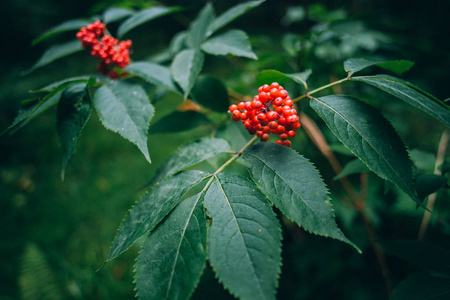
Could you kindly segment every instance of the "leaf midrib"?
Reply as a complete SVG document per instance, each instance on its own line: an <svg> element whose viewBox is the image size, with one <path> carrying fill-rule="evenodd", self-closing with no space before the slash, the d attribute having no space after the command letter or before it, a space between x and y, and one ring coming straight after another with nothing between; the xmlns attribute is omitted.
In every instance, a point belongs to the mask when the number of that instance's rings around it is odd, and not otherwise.
<svg viewBox="0 0 450 300"><path fill-rule="evenodd" d="M220 181L216 175L215 179L216 179L223 194L225 198L230 211L238 229L239 236L241 237L242 243L244 245L246 245L242 232L236 217L226 194ZM251 266L251 270L252 270L259 288L258 290L260 293L262 297L261 299L267 299L262 291L262 288L257 275L253 266L252 264ZM244 248L249 262L252 262L251 258L246 246Z"/></svg>
<svg viewBox="0 0 450 300"><path fill-rule="evenodd" d="M181 238L176 251L176 256L171 270L169 282L166 293L166 298L168 297L172 282L174 274L175 274L175 270L179 255L182 242L186 237L185 233L189 224L196 207L198 202L203 195L203 192L199 194L197 199L194 204L191 211L190 212L187 219L182 231L182 238Z"/></svg>
<svg viewBox="0 0 450 300"><path fill-rule="evenodd" d="M129 114L127 109L126 108L120 100L113 92L113 91L108 85L104 85L105 88L109 91L115 100L116 98L116 100L125 113L126 116L131 122L134 126L133 128L134 128L142 142L142 138L140 134L136 124ZM119 129L117 132L121 132Z"/></svg>
<svg viewBox="0 0 450 300"><path fill-rule="evenodd" d="M247 152L249 154L257 158L258 159L266 166L284 182L286 186L288 186L291 191L300 199L302 200L302 201L308 208L318 219L322 221L323 224L327 224L326 223L323 218L322 218L309 206L308 202L293 189L290 184L288 184L284 178L278 174L276 170L274 169L263 160L254 154L250 152L251 153ZM294 205L294 206L299 214L301 213L298 210L296 205Z"/></svg>
<svg viewBox="0 0 450 300"><path fill-rule="evenodd" d="M398 174L395 169L392 168L390 164L382 154L375 150L374 146L361 134L359 130L357 130L351 122L341 114L332 107L325 103L325 102L321 101L318 99L316 99L317 102L322 104L327 107L338 115L350 125L373 150L377 153L379 157L383 159L383 160L389 168L400 180L403 186L409 190L408 185L403 181L403 177ZM368 163L367 162L360 158L367 166L371 169ZM383 178L385 179L391 181L387 178Z"/></svg>

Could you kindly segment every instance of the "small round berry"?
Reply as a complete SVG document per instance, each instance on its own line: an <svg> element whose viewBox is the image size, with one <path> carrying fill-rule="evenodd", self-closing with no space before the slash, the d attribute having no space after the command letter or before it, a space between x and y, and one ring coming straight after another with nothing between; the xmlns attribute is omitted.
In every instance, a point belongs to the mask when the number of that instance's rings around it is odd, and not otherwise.
<svg viewBox="0 0 450 300"><path fill-rule="evenodd" d="M282 140L286 140L288 137L289 136L285 133L281 133L283 134L280 134L280 139Z"/></svg>
<svg viewBox="0 0 450 300"><path fill-rule="evenodd" d="M244 104L244 102L240 102L238 105L238 109L240 110L244 110L245 109Z"/></svg>
<svg viewBox="0 0 450 300"><path fill-rule="evenodd" d="M280 97L283 99L286 99L287 95L288 97L288 92L285 90L280 90L279 93L280 93Z"/></svg>
<svg viewBox="0 0 450 300"><path fill-rule="evenodd" d="M292 115L287 118L287 122L292 124L300 122L299 121L299 119L297 115Z"/></svg>
<svg viewBox="0 0 450 300"><path fill-rule="evenodd" d="M273 102L274 105L281 106L285 103L284 102L282 98L278 96Z"/></svg>
<svg viewBox="0 0 450 300"><path fill-rule="evenodd" d="M241 112L238 110L234 110L233 113L232 118L234 121L238 121L241 120Z"/></svg>
<svg viewBox="0 0 450 300"><path fill-rule="evenodd" d="M254 109L258 109L262 107L263 105L263 103L259 100L253 100L251 103L251 107Z"/></svg>
<svg viewBox="0 0 450 300"><path fill-rule="evenodd" d="M273 121L269 122L268 126L272 129L276 129L278 127L278 123L276 121Z"/></svg>
<svg viewBox="0 0 450 300"><path fill-rule="evenodd" d="M291 141L287 140L285 140L281 143L285 146L290 147L291 145Z"/></svg>
<svg viewBox="0 0 450 300"><path fill-rule="evenodd" d="M275 88L278 89L279 88L279 84L277 82L273 82L270 86L271 88Z"/></svg>
<svg viewBox="0 0 450 300"><path fill-rule="evenodd" d="M229 111L232 112L233 112L238 109L238 106L234 104L232 104L231 106L230 104Z"/></svg>
<svg viewBox="0 0 450 300"><path fill-rule="evenodd" d="M285 131L285 127L281 125L278 125L277 129L276 129L278 134L283 134Z"/></svg>
<svg viewBox="0 0 450 300"><path fill-rule="evenodd" d="M270 121L274 121L274 120L278 119L278 114L274 111L270 110L272 111L268 111L266 115L268 120Z"/></svg>
<svg viewBox="0 0 450 300"><path fill-rule="evenodd" d="M270 137L268 133L263 133L263 135L261 137L261 141L265 142L265 141L269 140L269 136Z"/></svg>
<svg viewBox="0 0 450 300"><path fill-rule="evenodd" d="M248 101L244 103L244 108L249 111L250 110L252 110L252 102Z"/></svg>
<svg viewBox="0 0 450 300"><path fill-rule="evenodd" d="M293 130L289 130L291 131L287 131L287 133L288 137L292 138L296 136L296 132Z"/></svg>
<svg viewBox="0 0 450 300"><path fill-rule="evenodd" d="M294 103L291 99L286 99L285 101L285 105L292 107Z"/></svg>
<svg viewBox="0 0 450 300"><path fill-rule="evenodd" d="M283 141L279 140L278 140L274 143L281 145L283 145Z"/></svg>
<svg viewBox="0 0 450 300"><path fill-rule="evenodd" d="M265 101L269 100L269 96L270 98L269 94L263 91L259 93L259 100L263 102L267 102Z"/></svg>

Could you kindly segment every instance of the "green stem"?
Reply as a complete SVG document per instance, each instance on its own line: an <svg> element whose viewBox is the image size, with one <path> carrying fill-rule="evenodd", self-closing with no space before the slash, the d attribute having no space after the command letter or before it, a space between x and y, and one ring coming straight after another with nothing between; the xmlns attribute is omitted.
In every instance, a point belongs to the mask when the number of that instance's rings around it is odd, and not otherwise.
<svg viewBox="0 0 450 300"><path fill-rule="evenodd" d="M248 147L257 140L257 136L254 136L242 149L235 153L236 154L227 161L212 174L210 175L211 177L205 186L202 191L202 193L207 190L210 185L211 185L213 180L216 176L218 173L222 172L225 168L239 157L247 147Z"/></svg>
<svg viewBox="0 0 450 300"><path fill-rule="evenodd" d="M305 93L305 94L294 99L292 100L295 102L297 102L313 94L328 88L333 86L341 84L343 82L350 80L350 77L347 77L342 79L331 83L323 86L312 91Z"/></svg>
<svg viewBox="0 0 450 300"><path fill-rule="evenodd" d="M214 176L221 172L230 164L239 157L246 148L256 141L257 137L258 136L254 136L248 143L231 158L220 167L219 167L213 175Z"/></svg>

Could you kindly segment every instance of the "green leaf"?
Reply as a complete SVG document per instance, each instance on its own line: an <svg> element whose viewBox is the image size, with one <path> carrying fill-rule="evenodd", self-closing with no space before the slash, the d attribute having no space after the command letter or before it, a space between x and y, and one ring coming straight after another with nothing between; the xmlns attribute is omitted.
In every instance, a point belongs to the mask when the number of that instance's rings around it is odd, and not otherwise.
<svg viewBox="0 0 450 300"><path fill-rule="evenodd" d="M218 112L227 112L229 107L229 101L227 89L223 82L219 79L209 76L200 76L193 87L191 92L195 101L206 107Z"/></svg>
<svg viewBox="0 0 450 300"><path fill-rule="evenodd" d="M63 152L63 157L61 175L63 181L64 179L65 171L69 161L75 152L78 143L78 139L82 131L90 116L92 108L87 84L79 83L70 86L62 93L58 107L57 116L57 128L61 145Z"/></svg>
<svg viewBox="0 0 450 300"><path fill-rule="evenodd" d="M191 90L194 85L197 78L200 73L203 66L204 58L204 54L200 50L188 49L189 50L184 50L177 54L174 59L171 66L171 73L173 78L180 86L184 92L184 97L187 98Z"/></svg>
<svg viewBox="0 0 450 300"><path fill-rule="evenodd" d="M365 164L360 160L358 159L354 159L346 164L342 170L338 175L333 178L333 180L337 180L347 176L364 172L369 170Z"/></svg>
<svg viewBox="0 0 450 300"><path fill-rule="evenodd" d="M167 67L160 65L148 62L135 62L128 65L125 69L129 73L139 77L148 82L157 86L163 86L168 89L177 93L181 92L172 79L170 71Z"/></svg>
<svg viewBox="0 0 450 300"><path fill-rule="evenodd" d="M156 185L139 199L138 201L129 212L123 221L113 242L107 262L111 260L129 248L135 241L146 233L154 229L169 212L181 201L183 196L194 186L204 179L209 174L199 171L185 171L177 174Z"/></svg>
<svg viewBox="0 0 450 300"><path fill-rule="evenodd" d="M391 76L383 75L378 75L374 76L361 76L352 78L353 81L357 81L367 83L392 95L417 108L425 112L440 121L448 127L450 127L450 110L448 106L441 101L408 83L408 84L400 79Z"/></svg>
<svg viewBox="0 0 450 300"><path fill-rule="evenodd" d="M67 86L68 84L81 83L87 83L91 77L89 76L77 76L75 77L67 78L50 84L36 90L29 91L32 93L50 92L57 88L61 86Z"/></svg>
<svg viewBox="0 0 450 300"><path fill-rule="evenodd" d="M149 133L165 133L178 132L190 130L201 126L208 125L212 125L212 123L204 114L194 111L186 111L184 112L176 111L164 117L154 124L153 123L150 127Z"/></svg>
<svg viewBox="0 0 450 300"><path fill-rule="evenodd" d="M419 198L423 200L427 196L436 192L441 188L445 186L447 182L447 178L444 176L439 175L435 174L425 174L417 177L415 182L417 191Z"/></svg>
<svg viewBox="0 0 450 300"><path fill-rule="evenodd" d="M209 39L201 45L202 50L212 55L228 55L228 54L236 56L245 57L253 59L257 59L256 54L252 51L250 42L246 33L240 30L231 30Z"/></svg>
<svg viewBox="0 0 450 300"><path fill-rule="evenodd" d="M396 287L393 292L389 299L392 300L402 300L406 299L411 300L448 300L450 297L450 280L448 279L438 277L425 274L421 274L417 273L410 276Z"/></svg>
<svg viewBox="0 0 450 300"><path fill-rule="evenodd" d="M103 23L107 24L118 21L126 17L128 17L136 13L134 12L136 11L129 9L117 7L109 7L103 14Z"/></svg>
<svg viewBox="0 0 450 300"><path fill-rule="evenodd" d="M409 70L414 64L414 62L406 60L394 60L386 61L378 59L355 58L351 58L344 61L344 69L348 72L348 76L352 76L355 73L359 71L374 65L390 71L394 73L399 76L400 76L405 72Z"/></svg>
<svg viewBox="0 0 450 300"><path fill-rule="evenodd" d="M412 164L405 147L400 138L390 123L376 110L369 105L353 97L340 95L333 95L315 99L311 102L311 106L325 122L335 136L359 158L366 164L368 168L382 178L390 181L395 184L405 192L415 201L420 205L422 204L414 188L412 169Z"/></svg>
<svg viewBox="0 0 450 300"><path fill-rule="evenodd" d="M264 85L265 84L269 84L273 82L277 82L283 84L291 80L305 87L306 85L306 81L312 72L310 69L303 72L290 74L283 73L275 70L265 70L260 72L256 77L255 81L258 86Z"/></svg>
<svg viewBox="0 0 450 300"><path fill-rule="evenodd" d="M450 275L450 261L449 250L425 241L410 240L401 241L383 242L382 245L387 252L407 261L417 265L426 270L434 271L445 274Z"/></svg>
<svg viewBox="0 0 450 300"><path fill-rule="evenodd" d="M69 55L83 50L81 45L81 41L77 40L74 40L66 43L53 46L47 50L35 64L31 68L24 72L24 75L26 75L37 69L50 63L56 60Z"/></svg>
<svg viewBox="0 0 450 300"><path fill-rule="evenodd" d="M199 281L205 265L206 259L206 221L202 203L204 194L200 193L181 202L155 230L149 234L143 245L135 265L137 296L142 299L189 299Z"/></svg>
<svg viewBox="0 0 450 300"><path fill-rule="evenodd" d="M207 36L211 35L215 32L245 13L258 6L266 0L262 0L260 1L251 1L242 3L235 6L229 9L216 18L209 26L207 32Z"/></svg>
<svg viewBox="0 0 450 300"><path fill-rule="evenodd" d="M240 176L232 174L219 173L207 191L205 198L205 207L212 220L209 233L209 259L219 279L232 294L241 299L275 299L278 273L280 273L281 255L281 234L280 225L266 198L252 182Z"/></svg>
<svg viewBox="0 0 450 300"><path fill-rule="evenodd" d="M36 39L32 41L32 45L35 45L49 38L58 34L63 33L68 31L77 30L77 31L89 24L89 23L93 21L89 19L76 19L72 20L69 20L58 25L45 32L37 38Z"/></svg>
<svg viewBox="0 0 450 300"><path fill-rule="evenodd" d="M214 10L211 3L207 3L192 23L186 39L187 45L192 48L199 48L200 46L206 38L206 32L209 25L213 20L215 16Z"/></svg>
<svg viewBox="0 0 450 300"><path fill-rule="evenodd" d="M180 7L173 7L155 6L150 8L143 10L137 13L130 17L120 24L118 31L118 37L121 38L128 32L133 29L143 24L152 20L181 10Z"/></svg>
<svg viewBox="0 0 450 300"><path fill-rule="evenodd" d="M147 135L150 121L154 113L154 109L142 87L136 84L129 83L122 81L111 81L97 89L93 97L94 106L103 125L108 129L119 134L126 139L135 144L144 155L150 163L150 159L147 146Z"/></svg>
<svg viewBox="0 0 450 300"><path fill-rule="evenodd" d="M169 158L159 169L152 182L158 182L166 177L185 169L219 154L228 152L230 150L230 146L225 140L212 138L204 138L184 145L173 154Z"/></svg>
<svg viewBox="0 0 450 300"><path fill-rule="evenodd" d="M0 134L0 136L9 131L13 134L20 129L37 116L48 109L57 104L60 99L61 95L61 91L74 82L79 82L76 80L72 81L68 80L58 84L42 99L33 99L30 104L30 101L26 101L25 105L20 109L18 114L11 125L5 130Z"/></svg>
<svg viewBox="0 0 450 300"><path fill-rule="evenodd" d="M315 167L305 158L290 148L272 143L262 143L246 148L243 154L243 158L251 164L251 170L252 178L261 190L269 199L274 204L289 218L308 231L314 234L330 237L349 244L359 250L352 242L348 240L336 225L333 210L330 201L329 193L324 183Z"/></svg>

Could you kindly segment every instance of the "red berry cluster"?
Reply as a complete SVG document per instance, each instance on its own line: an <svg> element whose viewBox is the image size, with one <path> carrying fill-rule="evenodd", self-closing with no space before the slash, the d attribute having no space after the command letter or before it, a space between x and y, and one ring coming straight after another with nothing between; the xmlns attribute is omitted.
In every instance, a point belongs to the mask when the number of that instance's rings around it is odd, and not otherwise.
<svg viewBox="0 0 450 300"><path fill-rule="evenodd" d="M83 47L90 51L92 56L100 58L100 62L97 68L99 72L112 78L116 78L120 75L114 70L114 67L125 68L130 62L129 53L132 42L129 40L119 42L118 40L109 35L105 35L106 27L103 23L97 20L97 21L82 28L80 30L76 35L77 38L81 39Z"/></svg>
<svg viewBox="0 0 450 300"><path fill-rule="evenodd" d="M268 140L270 133L278 135L281 139L276 141L277 144L284 145L290 147L292 142L287 139L295 136L295 131L300 127L299 118L296 110L292 108L294 102L290 98L286 90L275 81L270 86L266 84L258 88L259 95L254 96L253 101L241 102L237 105L233 104L228 108L232 115L234 121L241 121L250 134L256 134L263 142Z"/></svg>

